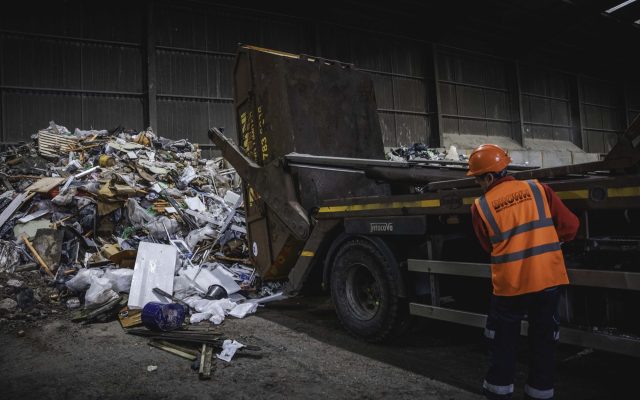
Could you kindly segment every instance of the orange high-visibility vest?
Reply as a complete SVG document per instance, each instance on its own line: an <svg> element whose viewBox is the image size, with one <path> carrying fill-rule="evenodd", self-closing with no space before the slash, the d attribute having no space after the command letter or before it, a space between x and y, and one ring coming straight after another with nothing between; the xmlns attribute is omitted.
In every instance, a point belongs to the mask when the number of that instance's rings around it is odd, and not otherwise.
<svg viewBox="0 0 640 400"><path fill-rule="evenodd" d="M475 200L476 207L489 233L492 246L491 263L493 291L496 296L513 296L542 290L551 287L569 283L560 244L543 188L537 180L521 181L514 180L501 183L493 187L483 196Z"/></svg>

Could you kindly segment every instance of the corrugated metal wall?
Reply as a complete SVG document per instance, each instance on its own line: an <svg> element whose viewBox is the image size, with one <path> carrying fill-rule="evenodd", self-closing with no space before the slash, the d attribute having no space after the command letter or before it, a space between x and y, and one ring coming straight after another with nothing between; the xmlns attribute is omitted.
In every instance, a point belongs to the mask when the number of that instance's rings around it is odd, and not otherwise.
<svg viewBox="0 0 640 400"><path fill-rule="evenodd" d="M141 50L142 8L135 4L127 4L128 13L122 14L114 3L95 4L89 13L83 1L70 2L26 3L17 5L26 9L18 15L6 12L0 13L1 32L0 39L0 78L2 113L2 140L8 142L24 140L41 128L48 126L48 121L53 120L71 129L112 128L121 123L127 126L143 128L143 70Z"/></svg>
<svg viewBox="0 0 640 400"><path fill-rule="evenodd" d="M529 67L520 68L522 112L524 129L523 134L525 138L562 140L578 142L582 139L578 136L574 136L574 130L579 129L572 120L571 101L571 76L555 71L547 71Z"/></svg>
<svg viewBox="0 0 640 400"><path fill-rule="evenodd" d="M427 64L427 52L430 46L420 43L380 36L374 33L357 32L331 25L320 25L317 37L318 48L317 54L325 58L352 63L360 69L367 71L373 80L383 136L384 146L408 145L417 142L425 142L432 133L432 125L431 120L434 113L428 100L426 81L432 78L432 67Z"/></svg>
<svg viewBox="0 0 640 400"><path fill-rule="evenodd" d="M53 1L31 13L30 3L19 4L25 9L21 14L2 13L0 35L1 142L24 140L53 120L71 129L112 128L121 125L142 130L149 122L160 135L173 138L186 138L197 143L208 143L206 132L209 126L224 127L231 137L236 137L231 76L237 43L246 43L297 53L305 53L352 63L370 74L374 82L385 146L395 146L423 142L438 146L443 133L509 137L518 143L531 139L569 140L590 152L606 152L615 140L615 134L622 131L640 111L640 95L637 89L621 84L538 67L446 46L399 38L295 18L205 4L169 1L155 3L114 1L102 4L74 1Z"/></svg>
<svg viewBox="0 0 640 400"><path fill-rule="evenodd" d="M505 61L497 59L487 58L455 52L445 49L437 49L438 78L438 85L440 94L441 112L443 124L442 129L444 133L485 135L490 136L512 136L511 93L512 88L509 87L508 68Z"/></svg>
<svg viewBox="0 0 640 400"><path fill-rule="evenodd" d="M585 147L592 152L608 152L616 141L616 134L624 130L628 123L625 116L626 112L624 108L624 92L618 87L609 82L586 78L580 79L580 103L581 115L583 115L584 143Z"/></svg>

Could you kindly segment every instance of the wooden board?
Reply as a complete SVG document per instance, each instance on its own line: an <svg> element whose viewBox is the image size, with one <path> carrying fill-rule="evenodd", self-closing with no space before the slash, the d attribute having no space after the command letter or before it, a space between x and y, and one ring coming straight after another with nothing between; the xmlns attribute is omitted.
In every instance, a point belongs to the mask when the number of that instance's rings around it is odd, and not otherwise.
<svg viewBox="0 0 640 400"><path fill-rule="evenodd" d="M141 316L142 313L141 310L129 310L127 306L118 313L118 318L122 327L126 329L127 328L142 325Z"/></svg>
<svg viewBox="0 0 640 400"><path fill-rule="evenodd" d="M65 178L55 177L45 177L35 182L26 189L27 191L39 193L47 193L54 188L62 184L65 180Z"/></svg>

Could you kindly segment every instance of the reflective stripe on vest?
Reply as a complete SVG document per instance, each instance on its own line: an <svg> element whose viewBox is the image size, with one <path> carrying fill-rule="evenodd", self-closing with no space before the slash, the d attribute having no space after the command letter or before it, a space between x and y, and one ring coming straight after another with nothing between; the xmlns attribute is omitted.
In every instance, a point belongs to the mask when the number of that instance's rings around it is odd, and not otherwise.
<svg viewBox="0 0 640 400"><path fill-rule="evenodd" d="M538 220L525 223L502 233L498 226L486 200L485 196L481 196L479 200L482 210L494 233L490 238L492 245L508 239L517 234L529 231L538 228L550 226L553 226L553 222L552 218L547 218L545 213L543 199L539 189L535 183L531 181L527 181L528 184L533 194L538 214Z"/></svg>
<svg viewBox="0 0 640 400"><path fill-rule="evenodd" d="M475 201L478 213L486 227L492 247L491 258L492 282L495 296L513 296L537 291L569 283L557 234L543 188L536 180L529 181L510 181L499 184Z"/></svg>
<svg viewBox="0 0 640 400"><path fill-rule="evenodd" d="M546 216L542 194L534 181L526 181L532 192L538 215L537 220L524 223L506 231L501 231L490 209L485 196L479 197L479 203L483 213L493 232L493 235L489 237L492 244L496 244L509 239L515 235L536 229L555 225L552 218ZM548 252L560 250L560 242L555 242L504 255L496 256L491 257L491 264L500 264L519 260Z"/></svg>
<svg viewBox="0 0 640 400"><path fill-rule="evenodd" d="M556 242L534 247L520 251L499 256L491 256L491 264L499 264L511 262L538 255L543 254L548 252L557 251L561 249L559 242Z"/></svg>

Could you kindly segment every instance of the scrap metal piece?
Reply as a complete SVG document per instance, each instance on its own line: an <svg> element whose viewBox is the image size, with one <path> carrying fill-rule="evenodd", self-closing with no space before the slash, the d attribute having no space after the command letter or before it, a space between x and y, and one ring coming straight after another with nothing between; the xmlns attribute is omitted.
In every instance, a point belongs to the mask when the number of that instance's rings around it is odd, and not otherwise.
<svg viewBox="0 0 640 400"><path fill-rule="evenodd" d="M51 211L47 209L42 209L18 219L18 222L22 223L26 223L42 216L49 213Z"/></svg>
<svg viewBox="0 0 640 400"><path fill-rule="evenodd" d="M153 292L168 299L172 300L176 303L181 305L189 309L193 309L192 307L187 304L187 303L168 293L159 288L153 288Z"/></svg>
<svg viewBox="0 0 640 400"><path fill-rule="evenodd" d="M3 211L0 215L0 227L2 227L22 204L26 201L28 197L28 193L19 193Z"/></svg>
<svg viewBox="0 0 640 400"><path fill-rule="evenodd" d="M214 127L209 130L209 137L222 151L223 156L234 166L238 174L259 193L264 200L290 230L297 239L304 240L309 236L310 222L306 212L297 199L291 175L284 172L282 160L276 160L262 167L247 157L218 129Z"/></svg>

